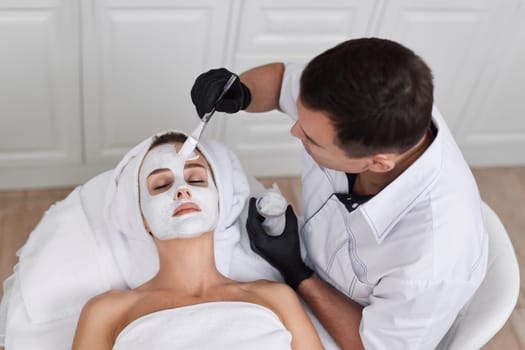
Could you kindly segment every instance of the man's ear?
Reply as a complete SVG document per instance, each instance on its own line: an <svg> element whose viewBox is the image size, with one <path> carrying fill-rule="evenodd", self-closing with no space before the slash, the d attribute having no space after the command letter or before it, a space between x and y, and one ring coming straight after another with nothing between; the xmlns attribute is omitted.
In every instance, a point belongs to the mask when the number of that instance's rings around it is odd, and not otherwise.
<svg viewBox="0 0 525 350"><path fill-rule="evenodd" d="M372 162L369 164L368 169L373 172L380 173L382 173L390 171L394 168L396 163L395 160L395 154L377 154L372 157Z"/></svg>

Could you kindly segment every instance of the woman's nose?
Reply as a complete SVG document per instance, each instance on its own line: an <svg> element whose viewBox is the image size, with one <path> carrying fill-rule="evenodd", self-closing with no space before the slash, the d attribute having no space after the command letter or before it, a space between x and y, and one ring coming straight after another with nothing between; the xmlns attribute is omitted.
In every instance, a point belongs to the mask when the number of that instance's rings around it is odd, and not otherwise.
<svg viewBox="0 0 525 350"><path fill-rule="evenodd" d="M175 197L178 200L187 199L191 198L191 193L188 188L182 187L178 189L177 189Z"/></svg>

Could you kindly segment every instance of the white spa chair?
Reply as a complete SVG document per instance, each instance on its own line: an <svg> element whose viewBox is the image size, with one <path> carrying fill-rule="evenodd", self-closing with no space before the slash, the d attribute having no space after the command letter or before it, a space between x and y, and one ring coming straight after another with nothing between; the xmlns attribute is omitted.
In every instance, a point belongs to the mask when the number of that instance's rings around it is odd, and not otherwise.
<svg viewBox="0 0 525 350"><path fill-rule="evenodd" d="M458 316L450 329L436 348L440 350L468 350L479 349L489 341L503 326L512 312L516 304L520 287L520 275L517 261L513 247L504 227L498 217L489 206L483 203L483 214L489 240L487 274L481 285L474 295L470 303L465 306Z"/></svg>

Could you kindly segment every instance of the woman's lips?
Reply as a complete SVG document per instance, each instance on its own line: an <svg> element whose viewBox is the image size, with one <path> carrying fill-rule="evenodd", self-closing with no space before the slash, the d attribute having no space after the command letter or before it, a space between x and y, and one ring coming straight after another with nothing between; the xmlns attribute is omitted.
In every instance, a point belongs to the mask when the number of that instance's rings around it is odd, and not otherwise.
<svg viewBox="0 0 525 350"><path fill-rule="evenodd" d="M201 211L201 210L196 204L192 203L185 203L180 205L174 210L174 211L172 215L173 217L187 214L193 212Z"/></svg>

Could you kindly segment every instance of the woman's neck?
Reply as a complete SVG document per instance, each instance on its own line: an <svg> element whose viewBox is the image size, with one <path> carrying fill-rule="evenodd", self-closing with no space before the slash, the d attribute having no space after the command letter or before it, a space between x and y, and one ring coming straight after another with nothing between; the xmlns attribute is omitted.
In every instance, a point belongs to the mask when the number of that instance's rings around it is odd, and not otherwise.
<svg viewBox="0 0 525 350"><path fill-rule="evenodd" d="M225 283L230 280L220 274L216 267L214 256L213 233L209 232L194 238L180 239L175 239L162 241L155 238L155 243L159 253L159 273L143 287L147 288L168 290L186 295L201 296L207 292L206 291L215 286Z"/></svg>

